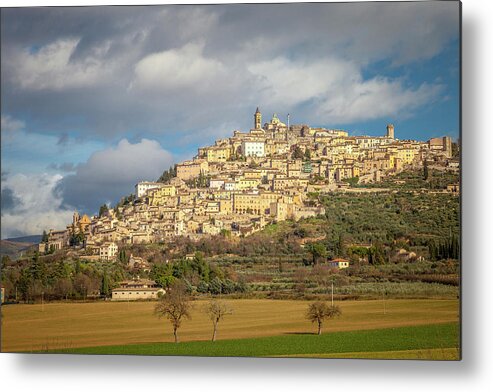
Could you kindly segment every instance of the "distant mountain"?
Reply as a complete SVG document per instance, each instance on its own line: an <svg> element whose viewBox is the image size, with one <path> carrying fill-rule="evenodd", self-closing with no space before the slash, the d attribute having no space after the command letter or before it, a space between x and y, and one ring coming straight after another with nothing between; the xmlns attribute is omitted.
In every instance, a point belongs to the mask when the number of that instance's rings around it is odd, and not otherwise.
<svg viewBox="0 0 493 392"><path fill-rule="evenodd" d="M26 243L30 243L35 244L40 243L42 236L43 235L33 235L29 236L25 236L12 238L3 239L6 241L15 242Z"/></svg>
<svg viewBox="0 0 493 392"><path fill-rule="evenodd" d="M33 235L31 236L27 236L12 238L5 239L0 241L0 257L7 255L12 259L18 258L21 254L21 253L34 245L40 243L42 236L40 235Z"/></svg>

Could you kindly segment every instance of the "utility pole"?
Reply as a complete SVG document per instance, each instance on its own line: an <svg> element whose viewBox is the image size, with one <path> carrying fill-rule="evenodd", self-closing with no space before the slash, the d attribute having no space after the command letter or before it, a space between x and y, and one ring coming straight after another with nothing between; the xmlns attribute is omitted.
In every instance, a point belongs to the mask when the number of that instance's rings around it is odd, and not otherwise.
<svg viewBox="0 0 493 392"><path fill-rule="evenodd" d="M382 294L383 304L383 313L385 316L386 312L386 308L385 297L385 292L384 290Z"/></svg>
<svg viewBox="0 0 493 392"><path fill-rule="evenodd" d="M333 308L334 304L334 283L332 279L331 288L331 305Z"/></svg>

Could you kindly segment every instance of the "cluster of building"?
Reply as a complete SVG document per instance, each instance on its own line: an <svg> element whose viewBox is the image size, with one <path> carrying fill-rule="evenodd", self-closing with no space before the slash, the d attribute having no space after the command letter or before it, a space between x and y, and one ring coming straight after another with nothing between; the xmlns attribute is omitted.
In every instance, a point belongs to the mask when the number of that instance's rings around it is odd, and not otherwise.
<svg viewBox="0 0 493 392"><path fill-rule="evenodd" d="M257 107L254 117L254 127L247 132L234 131L232 137L216 140L214 145L200 148L194 159L176 164L176 176L165 183L142 181L135 186L135 200L111 209L102 216L91 218L75 214L72 224L62 231L50 231L47 246L58 249L68 246L74 234L82 233L84 247L106 261L116 257L119 244L131 244L161 242L176 236L187 236L195 239L211 235L245 236L260 230L269 223L291 219L296 220L325 213L324 208L308 196L312 192L326 192L347 186L347 179L356 179L361 183L374 182L403 170L406 166L419 165L425 160L452 160L452 142L450 137L434 138L426 142L395 139L394 125L387 125L385 136L351 136L343 130L312 127L305 125L290 125L283 123L275 113L270 121L262 125L262 116Z"/></svg>

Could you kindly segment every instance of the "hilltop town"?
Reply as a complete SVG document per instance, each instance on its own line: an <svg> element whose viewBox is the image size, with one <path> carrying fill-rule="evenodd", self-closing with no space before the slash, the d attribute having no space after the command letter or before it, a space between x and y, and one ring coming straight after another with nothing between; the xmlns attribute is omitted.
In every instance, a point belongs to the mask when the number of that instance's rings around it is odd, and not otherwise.
<svg viewBox="0 0 493 392"><path fill-rule="evenodd" d="M290 219L295 221L324 214L324 206L309 195L320 192L346 191L350 183L365 184L378 183L411 167L421 167L428 162L445 166L458 166L458 161L453 158L451 137L433 138L427 141L403 140L396 139L394 125L388 124L384 136L350 136L348 131L289 124L283 123L275 113L269 122L262 123L262 115L258 107L254 115L253 128L247 132L235 131L231 137L214 141L214 145L199 148L196 156L191 160L180 163L165 171L157 182L143 181L135 184L135 193L124 198L113 208L102 207L98 216L91 217L74 213L73 222L63 230L50 230L39 246L39 252L48 252L71 247L83 248L90 259L113 260L116 256L120 245L161 243L178 236L196 239L220 234L226 236L247 236L272 223Z"/></svg>

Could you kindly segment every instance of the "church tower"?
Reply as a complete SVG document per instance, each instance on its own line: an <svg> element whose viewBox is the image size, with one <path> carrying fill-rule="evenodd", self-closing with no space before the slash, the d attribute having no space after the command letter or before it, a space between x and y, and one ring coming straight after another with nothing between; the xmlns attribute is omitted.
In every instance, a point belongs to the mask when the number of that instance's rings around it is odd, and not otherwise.
<svg viewBox="0 0 493 392"><path fill-rule="evenodd" d="M387 127L387 135L386 133L387 138L391 138L394 139L394 125L392 124L388 124Z"/></svg>
<svg viewBox="0 0 493 392"><path fill-rule="evenodd" d="M260 113L258 106L254 115L254 129L260 129L262 128L261 121L262 123L262 118L261 111Z"/></svg>
<svg viewBox="0 0 493 392"><path fill-rule="evenodd" d="M74 226L77 225L80 219L80 216L78 212L76 210L73 215L73 224Z"/></svg>

